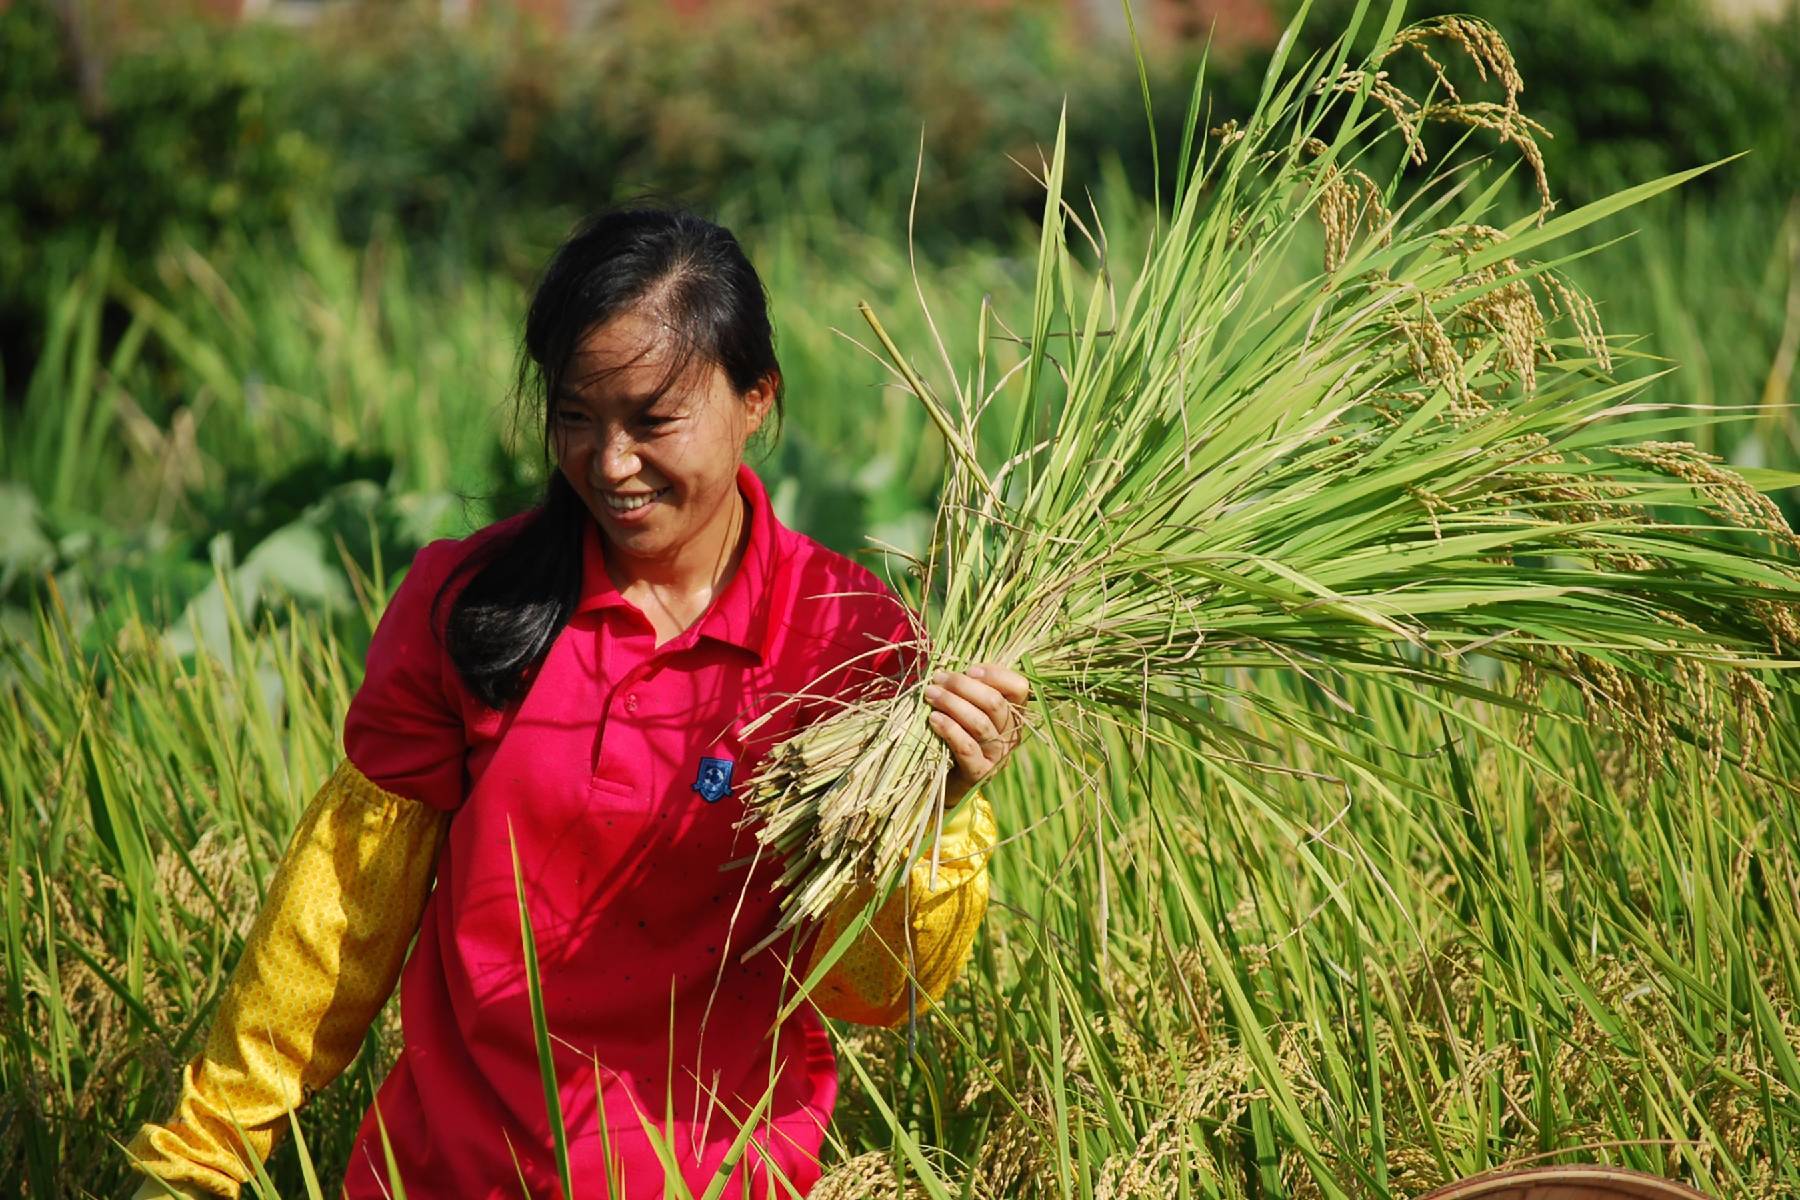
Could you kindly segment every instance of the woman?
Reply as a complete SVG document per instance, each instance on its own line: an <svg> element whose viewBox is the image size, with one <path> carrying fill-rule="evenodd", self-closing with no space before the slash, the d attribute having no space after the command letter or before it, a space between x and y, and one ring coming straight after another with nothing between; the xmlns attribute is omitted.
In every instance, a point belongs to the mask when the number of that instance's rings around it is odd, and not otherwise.
<svg viewBox="0 0 1800 1200"><path fill-rule="evenodd" d="M343 1190L353 1200L389 1195L387 1157L413 1197L553 1195L560 1189L527 992L517 882L525 892L576 1187L623 1200L664 1194L660 1140L695 1194L717 1173L740 1127L763 1106L724 1195L783 1196L809 1189L838 1084L830 1044L812 1005L775 1026L798 981L792 938L744 958L776 925L775 867L739 826L742 784L776 740L901 674L911 618L873 575L780 525L743 457L748 439L779 413L782 387L762 285L731 233L689 214L635 209L599 217L555 254L529 308L521 393L544 398L546 448L556 462L542 507L420 552L380 623L344 730L346 758L301 819L201 1054L184 1069L177 1112L132 1141L148 1194L236 1195L297 1107L344 1068L399 975L404 1047L358 1132ZM986 903L985 862L994 826L979 799L957 808L933 883L922 868L811 993L826 1015L883 1025L905 1018L908 968L929 1000L959 971ZM959 801L1010 752L1027 684L1014 670L988 664L932 680L929 722L951 751L950 801Z"/></svg>

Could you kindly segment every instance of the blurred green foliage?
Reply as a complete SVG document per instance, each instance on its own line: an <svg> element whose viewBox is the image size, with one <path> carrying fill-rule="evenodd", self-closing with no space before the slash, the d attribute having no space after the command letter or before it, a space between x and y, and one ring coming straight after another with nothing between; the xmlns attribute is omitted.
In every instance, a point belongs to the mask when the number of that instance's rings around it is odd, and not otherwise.
<svg viewBox="0 0 1800 1200"><path fill-rule="evenodd" d="M1003 239L1037 210L1031 169L1068 99L1072 165L1084 171L1117 156L1129 178L1147 181L1151 147L1129 49L1082 43L1057 5L967 5L948 0L889 0L850 6L791 0L716 4L703 23L674 16L662 0L625 0L584 36L555 37L497 4L469 27L443 23L432 4L349 5L307 31L253 22L236 28L189 22L82 46L60 33L46 3L13 3L0 15L0 307L15 332L0 342L16 386L23 329L33 324L45 281L72 274L107 227L129 263L175 228L198 243L224 226L251 233L284 223L297 204L325 198L353 239L390 217L407 239L506 259L522 269L577 213L639 194L665 193L745 222L801 210L892 229L902 218L922 150L921 230L933 239ZM1800 177L1800 17L1746 31L1718 24L1696 0L1487 0L1476 8L1510 40L1524 68L1527 108L1554 134L1545 147L1556 190L1577 202L1635 180L1750 149L1716 184L1786 196ZM1202 48L1149 45L1163 148L1172 151L1183 113L1173 101ZM1259 55L1209 64L1213 122L1248 107L1261 69ZM1343 27L1355 0L1323 0L1301 34L1304 51ZM1458 10L1457 0L1421 0L1413 17ZM98 83L84 104L81 74L99 65Z"/></svg>
<svg viewBox="0 0 1800 1200"><path fill-rule="evenodd" d="M0 8L0 247L0 354L12 381L23 379L16 354L41 327L38 313L45 296L83 267L106 231L113 231L127 261L150 249L172 227L203 237L227 228L266 227L282 222L298 203L321 194L324 160L316 140L277 115L265 57L256 38L222 37L196 26L149 39L130 53L110 55L98 44L82 45L61 33L47 3L23 2ZM99 87L86 99L79 81L85 70L95 72Z"/></svg>
<svg viewBox="0 0 1800 1200"><path fill-rule="evenodd" d="M1573 201L1586 200L1629 183L1747 151L1750 155L1724 172L1714 186L1790 196L1800 184L1800 10L1790 9L1786 19L1756 31L1730 29L1713 21L1694 0L1508 0L1489 15L1523 61L1527 82L1525 100L1555 136L1546 149L1548 166ZM1435 0L1431 7L1449 10L1454 6Z"/></svg>
<svg viewBox="0 0 1800 1200"><path fill-rule="evenodd" d="M122 264L144 262L172 233L203 246L223 229L250 235L285 225L298 207L325 202L353 240L388 222L407 241L464 262L501 260L524 277L572 219L596 207L650 193L677 198L738 223L789 217L797 209L897 230L923 152L922 232L940 241L1007 235L1036 208L1032 166L1065 97L1106 119L1080 124L1095 153L1115 143L1114 116L1143 128L1130 55L1098 56L1079 50L1050 9L973 8L945 0L836 8L798 0L720 6L704 25L676 18L660 0L625 0L590 37L556 39L497 5L471 26L445 24L430 5L347 5L305 31L255 21L236 27L196 23L81 40L61 35L45 3L16 3L0 9L0 358L13 393L29 372L48 294L79 269L105 229L114 231ZM82 72L98 70L99 88L83 102Z"/></svg>
<svg viewBox="0 0 1800 1200"><path fill-rule="evenodd" d="M1036 187L1008 156L1035 164L1037 143L1049 143L1062 98L1112 90L1131 97L1130 120L1144 123L1129 55L1095 56L1074 44L1053 8L969 6L945 0L836 6L798 0L716 5L703 24L673 15L663 0L626 0L587 36L549 41L537 26L495 14L474 31L431 20L395 20L384 10L358 9L316 32L312 45L333 67L296 72L285 98L296 126L332 153L332 188L345 229L355 232L380 215L395 215L411 233L492 245L495 214L538 224L645 193L658 193L753 220L794 209L859 217L875 206L891 217L903 209L921 151L926 158L921 199L935 230L963 236L1009 232L995 214L1028 210ZM1111 140L1095 129L1095 146Z"/></svg>

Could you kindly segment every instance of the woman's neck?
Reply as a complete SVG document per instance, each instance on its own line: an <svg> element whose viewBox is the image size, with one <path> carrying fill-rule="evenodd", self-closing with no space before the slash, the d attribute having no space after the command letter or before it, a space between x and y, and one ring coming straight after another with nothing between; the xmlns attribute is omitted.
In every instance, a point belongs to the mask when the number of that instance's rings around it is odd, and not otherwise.
<svg viewBox="0 0 1800 1200"><path fill-rule="evenodd" d="M654 627L658 646L696 624L734 576L740 564L748 541L748 501L735 491L714 520L668 556L651 559L622 559L608 546L606 552L606 566L622 596L644 613Z"/></svg>

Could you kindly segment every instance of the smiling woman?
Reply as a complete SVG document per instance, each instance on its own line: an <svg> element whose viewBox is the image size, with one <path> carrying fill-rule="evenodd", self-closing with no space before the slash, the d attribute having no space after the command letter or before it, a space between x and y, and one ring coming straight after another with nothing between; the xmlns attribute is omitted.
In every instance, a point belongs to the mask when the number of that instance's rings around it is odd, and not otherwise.
<svg viewBox="0 0 1800 1200"><path fill-rule="evenodd" d="M602 216L576 233L550 262L527 317L521 396L545 400L545 449L556 465L539 508L420 553L382 618L345 725L346 759L301 820L170 1121L142 1129L130 1150L149 1178L140 1194L238 1194L297 1106L341 1071L399 978L404 1047L359 1130L343 1192L354 1200L392 1194L480 1197L573 1193L578 1178L619 1200L663 1195L671 1172L697 1193L725 1179L729 1195L786 1196L811 1188L838 1084L822 1014L874 1025L902 1020L914 985L929 1004L962 968L984 909L993 819L979 798L961 806L932 862L854 935L793 1016L783 1021L802 968L803 937L779 936L779 863L755 853L741 793L777 740L901 680L912 662L913 618L871 573L780 525L743 451L780 405L781 381L761 283L729 232L688 214L639 209ZM926 696L958 767L947 788L954 803L1010 753L1026 684L1013 670L987 665L933 680ZM866 898L852 895L816 940L835 949ZM526 929L543 982L534 994Z"/></svg>
<svg viewBox="0 0 1800 1200"><path fill-rule="evenodd" d="M571 611L578 586L582 530L599 528L610 573L634 602L650 598L660 636L679 624L655 602L685 591L689 624L729 577L744 531L741 514L732 512L733 480L749 438L771 416L779 422L783 386L763 284L730 231L687 213L637 208L603 214L570 236L548 263L527 314L518 390L520 405L542 404L545 458L555 462L543 504L511 535L458 567L467 584L449 616L448 642L458 669L485 702L496 709L517 698L526 669L537 663Z"/></svg>

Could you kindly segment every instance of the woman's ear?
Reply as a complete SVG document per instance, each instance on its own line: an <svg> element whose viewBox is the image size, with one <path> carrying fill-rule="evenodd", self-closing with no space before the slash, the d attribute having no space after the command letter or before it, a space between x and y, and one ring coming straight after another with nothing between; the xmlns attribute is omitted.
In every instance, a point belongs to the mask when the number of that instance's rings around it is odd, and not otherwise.
<svg viewBox="0 0 1800 1200"><path fill-rule="evenodd" d="M779 375L772 372L760 380L743 395L748 425L748 434L753 436L757 433L773 408L780 383Z"/></svg>

